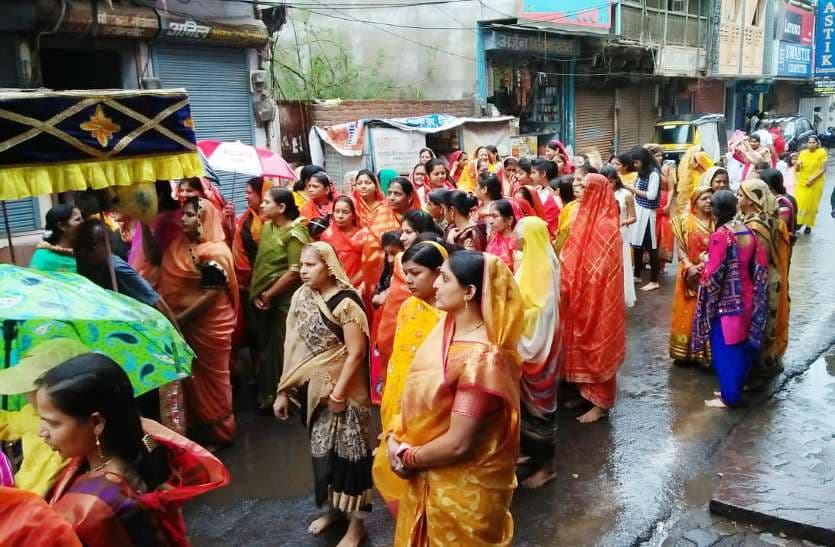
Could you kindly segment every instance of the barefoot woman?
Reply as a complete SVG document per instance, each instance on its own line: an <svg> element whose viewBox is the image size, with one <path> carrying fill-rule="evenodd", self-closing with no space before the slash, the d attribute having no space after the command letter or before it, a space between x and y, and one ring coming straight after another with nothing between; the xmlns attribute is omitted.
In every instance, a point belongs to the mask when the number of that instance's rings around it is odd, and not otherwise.
<svg viewBox="0 0 835 547"><path fill-rule="evenodd" d="M363 520L371 507L371 471L372 459L368 433L370 414L368 382L365 367L368 343L368 325L360 296L351 285L332 247L326 243L316 242L304 247L301 256L301 278L304 284L293 296L287 320L287 334L284 354L285 364L273 410L279 419L286 420L291 398L303 407L310 432L311 451L313 459L316 503L320 506L327 500L329 504L329 511L310 525L309 530L314 535L322 532L340 517L346 516L351 520L348 529L338 547L358 546L364 534ZM305 387L307 400L298 400Z"/></svg>
<svg viewBox="0 0 835 547"><path fill-rule="evenodd" d="M441 274L435 282L437 307L448 313L446 320L436 326L418 351L407 379L401 402L401 416L393 418L397 426L386 437L390 465L395 473L409 481L400 501L394 546L463 545L511 545L514 524L509 509L516 483L515 468L519 445L519 357L516 350L522 326L522 305L520 293L507 267L496 256L463 250L454 253L441 269Z"/></svg>

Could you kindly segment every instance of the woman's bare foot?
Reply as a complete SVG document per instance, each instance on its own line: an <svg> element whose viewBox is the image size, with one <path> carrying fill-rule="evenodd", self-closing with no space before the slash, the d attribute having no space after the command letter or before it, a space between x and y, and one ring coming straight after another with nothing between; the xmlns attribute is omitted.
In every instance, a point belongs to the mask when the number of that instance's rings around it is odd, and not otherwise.
<svg viewBox="0 0 835 547"><path fill-rule="evenodd" d="M537 489L554 480L557 476L551 465L545 465L521 482L522 486L529 489Z"/></svg>
<svg viewBox="0 0 835 547"><path fill-rule="evenodd" d="M640 288L641 291L651 291L656 290L660 288L660 285L656 282L651 282Z"/></svg>
<svg viewBox="0 0 835 547"><path fill-rule="evenodd" d="M337 545L337 547L358 547L363 539L365 534L363 520L352 516L348 529L345 534Z"/></svg>
<svg viewBox="0 0 835 547"><path fill-rule="evenodd" d="M719 396L715 398L710 400L705 400L705 406L713 408L727 408L727 406Z"/></svg>
<svg viewBox="0 0 835 547"><path fill-rule="evenodd" d="M563 404L564 407L570 409L574 409L579 407L584 404L585 400L581 397L572 397L567 399Z"/></svg>
<svg viewBox="0 0 835 547"><path fill-rule="evenodd" d="M592 423L597 421L603 418L608 416L608 412L600 407L594 406L584 414L578 417L577 420L581 423Z"/></svg>
<svg viewBox="0 0 835 547"><path fill-rule="evenodd" d="M313 535L319 535L336 522L340 518L340 514L334 511L328 511L327 513L313 521L308 528L308 532Z"/></svg>

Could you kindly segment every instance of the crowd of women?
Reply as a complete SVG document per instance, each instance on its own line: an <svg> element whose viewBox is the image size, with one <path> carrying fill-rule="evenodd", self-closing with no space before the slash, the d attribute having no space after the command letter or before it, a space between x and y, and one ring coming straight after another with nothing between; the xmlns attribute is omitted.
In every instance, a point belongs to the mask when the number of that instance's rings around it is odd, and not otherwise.
<svg viewBox="0 0 835 547"><path fill-rule="evenodd" d="M233 382L242 348L248 348L259 409L285 420L298 410L308 427L315 480L315 502L328 510L308 527L316 535L343 517L350 521L340 546L359 544L375 487L397 520L395 545L510 543L514 525L508 508L519 476L524 486L537 489L555 478L557 406L583 407L577 420L587 424L604 418L615 403L618 371L626 352L626 309L636 302L635 286L649 269L642 291L658 290L660 272L678 254L669 355L678 365L713 366L721 387L709 406L736 405L743 391L779 372L788 341L788 267L797 224L814 225L811 201L799 188L821 195L826 158L811 140L792 168L797 200L786 189L784 171L759 162L754 139L732 143L730 156L744 165L741 182L694 146L676 167L665 163L662 147L648 144L611 157L605 166L595 151L572 158L560 141L552 141L538 159L499 158L495 146L478 147L471 158L459 150L442 159L426 148L407 177L390 170L354 172L340 195L324 168L312 165L301 168L294 186L285 188L256 177L246 183L246 209L238 218L211 182L199 179L156 183L160 213L149 223L84 207L83 201L54 207L47 215L48 236L32 258L32 268L78 272L99 284L156 307L178 327L196 354L191 377L133 401L121 369L108 359L77 348L34 358L30 379L15 392L30 392L43 440L58 453L61 472L42 477L37 486L87 545L99 526L130 546L153 536L176 544L186 540L178 503L229 481L224 467L200 443L212 450L234 441Z"/></svg>

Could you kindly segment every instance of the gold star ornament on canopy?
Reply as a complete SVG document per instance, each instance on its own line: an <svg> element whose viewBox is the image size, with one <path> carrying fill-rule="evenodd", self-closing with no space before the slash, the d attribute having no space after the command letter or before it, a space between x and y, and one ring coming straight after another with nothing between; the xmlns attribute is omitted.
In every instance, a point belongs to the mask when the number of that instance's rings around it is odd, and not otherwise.
<svg viewBox="0 0 835 547"><path fill-rule="evenodd" d="M109 118L105 114L102 106L100 103L96 108L95 114L90 117L89 121L80 124L81 129L88 131L95 137L102 148L106 147L113 134L120 130L120 126L116 124Z"/></svg>

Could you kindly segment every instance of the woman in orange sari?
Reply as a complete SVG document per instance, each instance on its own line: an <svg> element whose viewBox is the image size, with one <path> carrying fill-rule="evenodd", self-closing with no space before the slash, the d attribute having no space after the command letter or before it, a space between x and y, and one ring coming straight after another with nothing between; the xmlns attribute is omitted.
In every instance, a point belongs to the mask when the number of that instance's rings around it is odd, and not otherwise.
<svg viewBox="0 0 835 547"><path fill-rule="evenodd" d="M344 195L337 198L334 203L332 220L327 228L321 236L319 240L330 244L334 249L352 285L364 296L367 292L364 286L363 271L364 266L363 257L368 254L364 249L369 242L370 234L365 228L360 227L353 200L349 197Z"/></svg>
<svg viewBox="0 0 835 547"><path fill-rule="evenodd" d="M563 346L561 376L567 381L578 385L582 397L594 406L577 419L583 423L590 423L606 416L608 410L614 406L616 394L616 375L625 355L625 330L626 322L623 277L623 257L620 230L620 212L611 187L604 175L590 174L584 178L585 185L580 206L561 254L562 261L560 307L560 315L563 321Z"/></svg>
<svg viewBox="0 0 835 547"><path fill-rule="evenodd" d="M369 241L364 250L362 274L365 287L363 297L366 304L366 309L370 315L372 311L370 300L383 269L385 260L385 254L381 243L382 235L387 232L400 229L401 216L393 210L380 188L377 178L371 170L360 170L357 175L354 188L351 194L355 202L357 215L360 226L368 230L370 237Z"/></svg>
<svg viewBox="0 0 835 547"><path fill-rule="evenodd" d="M691 348L691 335L694 315L696 310L698 289L701 275L705 267L704 257L708 251L709 239L714 230L714 225L711 204L711 199L714 192L710 186L701 186L692 193L689 214L678 215L672 219L672 228L679 251L679 262L672 308L672 321L669 345L670 356L676 364L697 363L710 366L709 347L702 351L694 353Z"/></svg>
<svg viewBox="0 0 835 547"><path fill-rule="evenodd" d="M401 415L393 417L395 428L385 437L390 467L408 483L399 501L394 545L420 547L432 545L511 545L513 533L513 520L509 510L516 483L515 470L519 450L520 360L517 350L522 328L522 298L510 271L496 256L463 250L452 254L435 283L438 308L447 312L446 319L436 325L417 353L407 379L401 402Z"/></svg>
<svg viewBox="0 0 835 547"><path fill-rule="evenodd" d="M311 175L306 184L305 189L308 199L300 208L300 215L310 220L317 218L324 218L333 213L334 193L332 182L325 171L320 171Z"/></svg>
<svg viewBox="0 0 835 547"><path fill-rule="evenodd" d="M185 338L197 356L192 368L192 376L183 381L190 436L209 442L221 444L231 443L235 432L229 364L231 352L231 341L239 305L239 291L234 269L232 253L225 242L219 211L208 201L195 197L185 200L182 216L182 236L173 241L163 255L158 290L176 316Z"/></svg>
<svg viewBox="0 0 835 547"><path fill-rule="evenodd" d="M234 257L235 271L240 291L240 297L241 307L236 328L236 345L248 345L251 352L257 352L257 334L255 330L255 315L248 296L248 289L252 275L252 268L257 255L261 229L263 224L260 213L260 207L265 184L263 177L253 177L247 183L245 192L247 208L237 220L232 249ZM257 357L253 354L252 362L258 362Z"/></svg>

